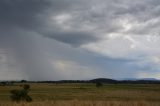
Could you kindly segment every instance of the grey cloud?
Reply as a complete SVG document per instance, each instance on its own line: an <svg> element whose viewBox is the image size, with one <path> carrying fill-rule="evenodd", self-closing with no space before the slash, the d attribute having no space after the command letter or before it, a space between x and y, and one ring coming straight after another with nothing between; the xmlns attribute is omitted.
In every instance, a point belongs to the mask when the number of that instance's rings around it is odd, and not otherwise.
<svg viewBox="0 0 160 106"><path fill-rule="evenodd" d="M0 8L1 20L0 18L1 25L0 27L4 28L13 27L19 27L27 29L41 33L44 36L52 38L62 42L77 46L87 42L96 42L97 38L105 34L120 32L124 30L122 26L119 23L119 19L125 19L134 18L129 21L137 22L142 24L153 19L153 18L157 18L159 8L157 4L160 3L156 0L148 1L139 1L137 0L133 2L129 0L122 1L116 0L104 0L96 1L98 0L85 1L65 0L61 1L57 0L52 1L50 0L43 1L41 0L27 1L23 0L21 1L17 0L13 1L9 0L0 0ZM63 33L63 29L58 25L54 23L50 26L45 22L48 21L52 22L49 17L55 17L60 14L64 14L65 13L69 13L72 18L68 23L70 23L62 26L70 26L71 28L69 32ZM145 25L136 26L131 29L127 32L132 35L136 34L145 35L143 34L158 32L159 28L156 23L152 23L152 22ZM80 29L83 29L84 25L93 26L96 28L92 29L88 29L88 31L83 31L83 34ZM47 33L49 29L53 29L49 35ZM92 32L92 34L88 34L88 32ZM58 32L56 31L60 32L58 34L54 34ZM57 31L57 26L59 28ZM81 36L80 38L77 36Z"/></svg>
<svg viewBox="0 0 160 106"><path fill-rule="evenodd" d="M63 33L52 33L52 35L45 35L45 37L49 37L54 39L58 41L70 44L74 46L79 46L79 45L95 41L99 40L97 39L99 38L95 36L94 37L92 33L89 33L85 32L87 33L79 32L65 32Z"/></svg>
<svg viewBox="0 0 160 106"><path fill-rule="evenodd" d="M60 62L60 65L68 65L70 70L67 74L75 73L74 79L79 77L77 73L86 72L83 70L93 70L93 77L100 76L116 78L115 77L136 76L139 70L144 70L145 65L142 67L135 64L138 60L134 61L135 57L137 59L136 53L140 55L139 51L135 51L137 42L144 41L139 38L136 39L131 37L125 38L120 37L124 35L132 36L137 35L154 35L154 33L159 34L159 16L160 4L159 0L120 0L13 0L0 0L0 49L8 50L6 54L2 54L8 57L6 64L1 69L7 70L5 75L9 73L20 73L21 78L26 78L34 80L62 79L63 75L66 78L70 78L71 75L65 76L58 67L56 67L57 62ZM82 48L80 47L91 43L95 43L94 50L100 47L97 54ZM103 56L99 52L106 51L112 54L112 58L108 56ZM117 58L118 53L120 54L121 45L123 46L124 52L122 52L122 59ZM126 59L124 55L128 51L133 52ZM125 47L130 47L130 40L131 40L134 45L132 50ZM145 44L139 48L141 49L150 44L145 42ZM115 36L111 36L111 41L108 36L113 33L117 33ZM125 29L128 23L131 25L130 29ZM69 67L76 64L77 68L71 68ZM62 15L59 20L55 20L55 18ZM64 15L68 15L67 19L62 16ZM116 50L116 54L112 50L112 48ZM120 35L122 35L116 39L115 37ZM0 61L3 59L0 55ZM102 40L104 44L100 44ZM145 52L144 48L141 52ZM12 68L14 71L10 72ZM9 74L7 78L11 77ZM159 43L155 43L157 46ZM132 62L133 64L127 64ZM124 43L125 41L129 43ZM73 46L68 46L69 44Z"/></svg>
<svg viewBox="0 0 160 106"><path fill-rule="evenodd" d="M0 12L1 16L0 20L1 24L1 28L3 26L10 27L10 26L14 27L19 26L17 27L29 28L31 29L38 26L41 22L37 16L39 14L44 12L45 8L47 8L48 4L46 1L42 1L38 2L37 0L32 0L28 1L24 0L13 0L15 1L9 0L1 0L0 3Z"/></svg>
<svg viewBox="0 0 160 106"><path fill-rule="evenodd" d="M49 31L44 29L48 29L44 27L48 27L49 29L49 26L46 26L46 25L45 21L49 18L47 18L51 13L54 17L55 14L63 12L62 13L72 10L74 8L74 2L73 4L71 3L70 5L70 1L57 1L59 0L52 1L46 0L48 1L36 1L38 0L30 1L21 1L17 0L13 1L9 0L10 1L2 0L0 2L0 12L1 16L0 23L1 21L1 26L3 30L16 27L20 27L22 29L26 29L38 32L42 34L43 32L44 35L42 36L44 36L56 39L56 40L75 45L79 45L80 44L88 42L86 41L96 40L96 37L92 36L93 35L89 36L88 32L82 32L84 33L79 32L71 31L70 32L65 34L66 33L61 34L63 32L59 32L60 34L54 34L57 33L55 29L54 28L56 28L56 25L51 26L53 27L54 30L52 35L44 34L44 32L45 32ZM75 38L78 37L78 39Z"/></svg>

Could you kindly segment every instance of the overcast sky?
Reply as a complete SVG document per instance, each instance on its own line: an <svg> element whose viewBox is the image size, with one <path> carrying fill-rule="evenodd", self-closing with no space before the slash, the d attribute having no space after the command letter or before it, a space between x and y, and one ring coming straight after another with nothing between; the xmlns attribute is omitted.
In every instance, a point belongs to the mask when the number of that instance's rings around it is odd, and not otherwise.
<svg viewBox="0 0 160 106"><path fill-rule="evenodd" d="M88 79L101 77L118 79L123 78L155 78L160 79L160 0L86 0L0 0L0 80L19 80L23 79L30 80L53 80L76 79Z"/></svg>

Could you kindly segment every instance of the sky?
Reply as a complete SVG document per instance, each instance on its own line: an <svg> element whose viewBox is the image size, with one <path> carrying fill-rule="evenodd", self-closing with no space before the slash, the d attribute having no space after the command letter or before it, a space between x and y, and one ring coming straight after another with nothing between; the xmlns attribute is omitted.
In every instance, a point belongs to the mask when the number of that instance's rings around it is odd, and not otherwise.
<svg viewBox="0 0 160 106"><path fill-rule="evenodd" d="M86 0L0 0L0 80L23 80L21 79L30 80L79 80L97 78L111 78L115 79L130 78L155 78L160 79L160 4L160 0Z"/></svg>

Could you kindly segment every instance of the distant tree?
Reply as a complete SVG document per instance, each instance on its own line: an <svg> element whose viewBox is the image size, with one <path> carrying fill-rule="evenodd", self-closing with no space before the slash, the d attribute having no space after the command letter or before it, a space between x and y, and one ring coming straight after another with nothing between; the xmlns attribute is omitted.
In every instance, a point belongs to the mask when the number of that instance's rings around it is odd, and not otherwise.
<svg viewBox="0 0 160 106"><path fill-rule="evenodd" d="M28 80L22 80L19 82L24 83L28 82L26 81Z"/></svg>
<svg viewBox="0 0 160 106"><path fill-rule="evenodd" d="M10 84L13 85L14 85L15 82L14 81L10 81Z"/></svg>
<svg viewBox="0 0 160 106"><path fill-rule="evenodd" d="M96 82L96 87L98 88L103 86L104 85L100 82Z"/></svg>
<svg viewBox="0 0 160 106"><path fill-rule="evenodd" d="M1 82L2 87L3 86L6 86L7 84L7 82Z"/></svg>
<svg viewBox="0 0 160 106"><path fill-rule="evenodd" d="M21 102L19 101L24 101L31 102L32 100L32 99L28 94L30 87L27 83L26 85L23 85L23 89L17 90L12 90L10 91L11 95L10 98L11 96L12 101Z"/></svg>

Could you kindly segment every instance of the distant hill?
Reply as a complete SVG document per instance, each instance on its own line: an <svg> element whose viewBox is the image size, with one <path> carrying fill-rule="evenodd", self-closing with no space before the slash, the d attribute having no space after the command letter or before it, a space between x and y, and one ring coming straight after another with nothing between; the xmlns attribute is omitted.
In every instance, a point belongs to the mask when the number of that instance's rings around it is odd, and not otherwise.
<svg viewBox="0 0 160 106"><path fill-rule="evenodd" d="M139 79L136 78L121 78L116 80L122 81L124 80L135 81Z"/></svg>
<svg viewBox="0 0 160 106"><path fill-rule="evenodd" d="M118 80L106 78L95 78L97 79L85 80L67 80L51 81L26 81L22 83L28 83L28 82L33 83L54 83L58 84L63 83L94 83L99 82L109 84L160 84L160 80L153 78L141 78L143 79L130 78L120 79ZM16 83L21 83L23 82L21 81L0 81L0 86L3 85L7 85L11 83L11 84Z"/></svg>
<svg viewBox="0 0 160 106"><path fill-rule="evenodd" d="M94 83L99 82L111 84L119 84L117 83L122 84L160 84L160 80L158 80L154 78L149 78L137 79L133 78L122 80L117 80L105 78L99 78L95 79L89 80L89 82Z"/></svg>
<svg viewBox="0 0 160 106"><path fill-rule="evenodd" d="M95 83L96 82L109 83L117 83L117 80L105 78L96 78L98 79L93 79L89 81Z"/></svg>
<svg viewBox="0 0 160 106"><path fill-rule="evenodd" d="M159 79L153 78L143 78L139 80L148 80L153 81L157 81Z"/></svg>
<svg viewBox="0 0 160 106"><path fill-rule="evenodd" d="M136 81L141 80L154 81L160 81L158 79L154 78L122 78L117 80L122 81Z"/></svg>

